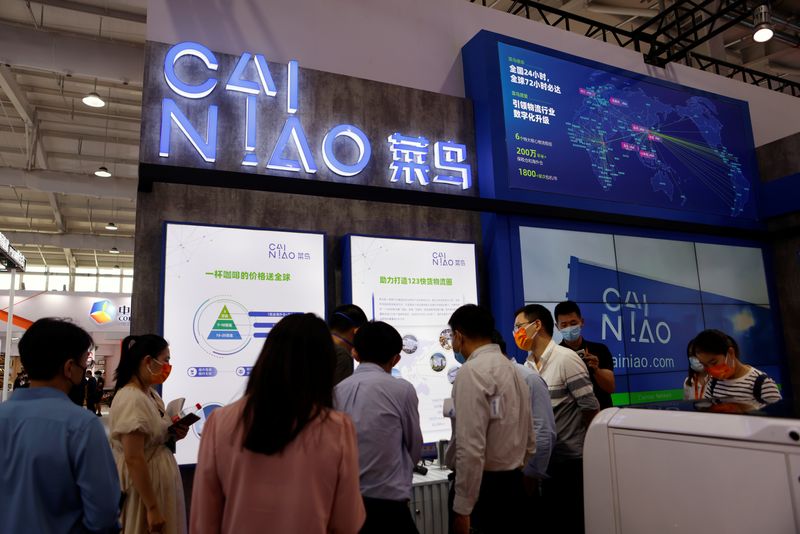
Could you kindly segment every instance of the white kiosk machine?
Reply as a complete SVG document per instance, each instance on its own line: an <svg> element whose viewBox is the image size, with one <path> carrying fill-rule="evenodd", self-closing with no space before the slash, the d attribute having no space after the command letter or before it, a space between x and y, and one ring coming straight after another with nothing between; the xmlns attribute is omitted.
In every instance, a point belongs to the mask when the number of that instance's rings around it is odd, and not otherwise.
<svg viewBox="0 0 800 534"><path fill-rule="evenodd" d="M599 414L589 428L584 446L584 483L586 534L700 533L717 532L732 534L787 534L800 532L800 420L762 415L741 415L742 405L707 403L694 408L690 411L682 411L676 406L657 409L609 408Z"/></svg>

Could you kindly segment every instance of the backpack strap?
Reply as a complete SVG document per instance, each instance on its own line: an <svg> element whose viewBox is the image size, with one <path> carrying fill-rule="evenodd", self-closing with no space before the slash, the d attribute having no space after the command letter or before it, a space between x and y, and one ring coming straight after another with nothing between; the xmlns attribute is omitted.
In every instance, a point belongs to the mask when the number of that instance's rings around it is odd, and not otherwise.
<svg viewBox="0 0 800 534"><path fill-rule="evenodd" d="M709 381L708 386L709 397L714 399L714 392L717 385L718 380L717 379L712 377Z"/></svg>
<svg viewBox="0 0 800 534"><path fill-rule="evenodd" d="M754 382L753 387L753 395L756 401L760 403L765 404L765 403L762 397L762 388L765 381L767 377L767 375L763 373L759 373Z"/></svg>

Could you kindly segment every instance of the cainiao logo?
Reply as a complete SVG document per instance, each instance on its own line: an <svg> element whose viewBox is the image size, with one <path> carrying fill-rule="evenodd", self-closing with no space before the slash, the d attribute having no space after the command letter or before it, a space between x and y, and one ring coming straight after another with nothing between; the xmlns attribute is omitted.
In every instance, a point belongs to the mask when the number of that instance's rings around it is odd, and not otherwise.
<svg viewBox="0 0 800 534"><path fill-rule="evenodd" d="M432 266L450 267L461 266L466 266L467 264L465 259L449 257L446 252L442 251L433 251L432 254Z"/></svg>
<svg viewBox="0 0 800 534"><path fill-rule="evenodd" d="M268 244L268 258L271 259L309 261L312 259L312 253L296 249L289 249L286 243L276 242L272 242Z"/></svg>
<svg viewBox="0 0 800 534"><path fill-rule="evenodd" d="M249 312L242 304L228 297L214 297L202 303L196 311L193 322L193 332L195 341L205 351L213 356L222 357L233 355L244 349L251 340L252 325Z"/></svg>
<svg viewBox="0 0 800 534"><path fill-rule="evenodd" d="M101 300L94 303L91 308L90 314L89 314L93 321L99 325L104 325L112 322L116 315L116 309L113 303L108 300Z"/></svg>

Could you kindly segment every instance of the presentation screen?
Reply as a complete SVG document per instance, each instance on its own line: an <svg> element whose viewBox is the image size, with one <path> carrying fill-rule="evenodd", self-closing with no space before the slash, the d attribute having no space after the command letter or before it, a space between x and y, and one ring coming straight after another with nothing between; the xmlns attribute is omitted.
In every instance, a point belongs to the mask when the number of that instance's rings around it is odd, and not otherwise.
<svg viewBox="0 0 800 534"><path fill-rule="evenodd" d="M195 464L204 420L213 410L236 400L242 396L250 373L269 331L284 316L292 313L311 312L325 318L324 234L300 233L242 228L166 223L163 289L163 333L170 345L172 372L162 389L164 402L184 396L187 407L199 402L203 407L203 418L191 428L186 438L178 443L177 458L180 464Z"/></svg>
<svg viewBox="0 0 800 534"><path fill-rule="evenodd" d="M452 382L460 364L456 361L452 348L452 334L447 323L453 312L463 304L477 304L475 244L356 236L347 236L345 240L343 279L345 287L344 299L361 307L370 319L391 324L404 337L400 363L393 370L393 375L409 381L415 386L419 399L419 410L424 442L431 442L451 438L450 420L443 417L443 401L451 396Z"/></svg>
<svg viewBox="0 0 800 534"><path fill-rule="evenodd" d="M779 382L782 358L770 308L762 250L757 247L740 246L519 226L524 302L543 304L552 311L558 302L568 299L579 303L585 323L583 338L606 344L614 358L617 394L612 395L615 405L682 399L682 385L688 371L687 346L690 339L705 328L716 328L732 336L740 346L742 360L766 372ZM554 340L561 342L561 335L556 330Z"/></svg>
<svg viewBox="0 0 800 534"><path fill-rule="evenodd" d="M671 84L623 70L593 66L564 54L547 54L499 42L498 47L509 182L510 188L713 214L727 217L756 218L756 203L753 192L758 180L748 106L746 102Z"/></svg>

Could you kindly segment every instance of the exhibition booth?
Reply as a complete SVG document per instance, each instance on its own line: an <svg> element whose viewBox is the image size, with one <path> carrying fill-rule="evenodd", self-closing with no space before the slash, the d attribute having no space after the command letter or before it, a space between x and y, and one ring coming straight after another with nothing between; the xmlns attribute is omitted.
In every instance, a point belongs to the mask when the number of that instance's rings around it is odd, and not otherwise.
<svg viewBox="0 0 800 534"><path fill-rule="evenodd" d="M352 48L354 68L341 67L342 55L320 50L318 58L300 43L295 61L291 38L279 43L247 30L260 16L234 2L220 25L238 30L225 35L179 16L189 2L151 2L149 7L137 209L133 333L160 332L170 341L174 371L163 387L164 400L179 397L203 404L205 414L240 397L264 339L281 316L308 311L324 317L337 304L351 302L363 307L369 318L390 323L403 335L403 355L394 372L417 387L424 440L430 443L449 438L450 426L441 409L460 363L454 357L446 320L459 305L476 302L489 306L516 359L524 358L510 339L514 310L526 303L541 303L551 309L566 298L579 302L586 322L584 337L607 344L614 358L617 390L613 397L616 406L680 398L687 367L686 342L704 328L719 328L738 340L744 360L773 376L787 395L792 388L783 333L794 307L778 289L788 283L788 264L773 223L777 216L797 211L795 204L765 211L758 198L774 191L760 180L754 134L761 146L795 132L764 131L764 101L784 96L756 88L740 89L731 80L693 79L680 69L647 75L633 52L615 50L614 66L568 53L593 42L571 33L558 49L520 40L523 28L499 20L477 21L476 7L463 2L457 48L434 53L420 68L435 79L433 88L411 76L407 84L385 73L405 70L400 52L376 61L388 64L357 77L365 57ZM195 464L202 422L177 446L179 464ZM376 53L389 50L389 36L376 37ZM412 47L408 60L426 57L421 47ZM472 30L481 24L507 34ZM798 103L786 100L789 115L797 112ZM452 88L463 72L462 94ZM759 132L751 130L751 116L758 116ZM290 20L290 7L273 14ZM423 10L433 21L445 14Z"/></svg>

